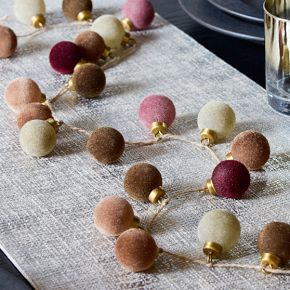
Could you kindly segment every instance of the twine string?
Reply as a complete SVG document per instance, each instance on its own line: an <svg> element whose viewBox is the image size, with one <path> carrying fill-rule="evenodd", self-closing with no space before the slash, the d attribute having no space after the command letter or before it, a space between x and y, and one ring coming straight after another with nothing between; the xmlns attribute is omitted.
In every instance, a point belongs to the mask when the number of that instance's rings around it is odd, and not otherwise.
<svg viewBox="0 0 290 290"><path fill-rule="evenodd" d="M37 36L45 32L46 31L46 27L42 27L44 28L36 29L33 31L29 33L22 35L17 35L18 38L33 37Z"/></svg>
<svg viewBox="0 0 290 290"><path fill-rule="evenodd" d="M77 131L84 134L88 136L90 136L92 132L89 131L85 129L75 126L65 123L63 123L63 125L72 130Z"/></svg>

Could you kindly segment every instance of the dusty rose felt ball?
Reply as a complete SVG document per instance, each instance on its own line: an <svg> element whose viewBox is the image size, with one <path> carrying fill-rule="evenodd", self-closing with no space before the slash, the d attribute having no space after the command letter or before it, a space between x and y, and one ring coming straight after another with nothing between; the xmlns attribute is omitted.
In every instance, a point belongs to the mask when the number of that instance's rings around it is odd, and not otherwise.
<svg viewBox="0 0 290 290"><path fill-rule="evenodd" d="M238 199L242 197L242 195L246 192L250 185L250 175L248 170L241 162L234 160L227 160L219 163L215 168L212 174L212 182L216 191L218 195L228 198Z"/></svg>
<svg viewBox="0 0 290 290"><path fill-rule="evenodd" d="M150 129L153 122L163 122L169 127L173 123L175 119L176 113L175 107L173 103L168 97L161 95L151 95L144 98L139 107L139 120L145 127Z"/></svg>
<svg viewBox="0 0 290 290"><path fill-rule="evenodd" d="M5 102L10 109L17 113L22 109L24 105L31 103L37 102L41 102L42 98L42 94L40 89L36 82L29 78L24 77L20 77L13 80L8 84L5 90L4 94L4 98Z"/></svg>
<svg viewBox="0 0 290 290"><path fill-rule="evenodd" d="M131 21L136 29L144 29L150 26L154 18L155 14L154 8L151 2L147 0L128 0L124 5L122 11L123 16Z"/></svg>
<svg viewBox="0 0 290 290"><path fill-rule="evenodd" d="M123 232L129 229L133 225L134 213L132 207L129 202L125 199L117 196L107 196L100 201L96 206L94 212L94 222L97 229L103 234L107 236L119 236Z"/></svg>
<svg viewBox="0 0 290 290"><path fill-rule="evenodd" d="M5 26L0 25L0 58L7 58L13 55L17 47L17 38L13 30Z"/></svg>
<svg viewBox="0 0 290 290"><path fill-rule="evenodd" d="M154 239L148 232L141 229L129 229L121 234L118 238L115 245L115 251L116 257L121 266L127 270L131 272L139 272L144 271L150 268L154 264L155 260L158 256L159 250Z"/></svg>
<svg viewBox="0 0 290 290"><path fill-rule="evenodd" d="M62 74L72 74L76 65L80 60L81 56L80 51L78 47L75 43L68 41L61 41L54 45L51 50L49 56L49 60L52 68L56 71Z"/></svg>
<svg viewBox="0 0 290 290"><path fill-rule="evenodd" d="M269 143L266 137L262 134L258 132L252 130L248 130L241 133L235 137L232 143L231 148L231 154L235 160L242 162L249 170L258 170L262 168L268 160L270 156L270 148Z"/></svg>
<svg viewBox="0 0 290 290"><path fill-rule="evenodd" d="M22 109L20 111L17 117L17 124L18 128L22 128L24 124L31 120L37 120L35 119L42 120L46 120L52 118L52 113L49 107L46 105L39 103L29 103L31 104L24 105Z"/></svg>

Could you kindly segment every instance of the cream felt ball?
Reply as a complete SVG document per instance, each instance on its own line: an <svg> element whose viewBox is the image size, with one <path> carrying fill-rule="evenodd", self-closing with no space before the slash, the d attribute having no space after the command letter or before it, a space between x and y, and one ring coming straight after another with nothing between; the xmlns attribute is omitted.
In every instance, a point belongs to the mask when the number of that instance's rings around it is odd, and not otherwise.
<svg viewBox="0 0 290 290"><path fill-rule="evenodd" d="M23 151L27 154L31 156L38 157L42 157L47 155L52 152L56 144L56 134L55 130L48 122L41 120L32 120L28 122L21 128L19 136L20 145Z"/></svg>

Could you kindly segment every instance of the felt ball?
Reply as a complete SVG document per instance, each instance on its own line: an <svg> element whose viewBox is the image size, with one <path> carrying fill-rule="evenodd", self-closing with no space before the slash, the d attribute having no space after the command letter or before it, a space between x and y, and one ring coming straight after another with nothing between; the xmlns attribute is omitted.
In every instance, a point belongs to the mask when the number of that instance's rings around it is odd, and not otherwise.
<svg viewBox="0 0 290 290"><path fill-rule="evenodd" d="M108 164L116 162L120 158L124 151L125 147L125 142L123 137L121 133L113 128L107 127L103 127L95 130L91 135L88 140L86 145L87 149L94 158L99 162L104 164Z"/></svg>
<svg viewBox="0 0 290 290"><path fill-rule="evenodd" d="M239 199L246 192L250 185L250 176L249 172L245 166L241 162L233 160L226 160L219 163L215 168L212 174L212 182L215 189L218 195L227 198Z"/></svg>
<svg viewBox="0 0 290 290"><path fill-rule="evenodd" d="M151 191L157 188L162 185L162 178L161 174L158 169L154 166L150 164L146 163L138 163L140 164L133 165L127 172L125 176L124 183L124 188L131 198L141 201L147 201Z"/></svg>
<svg viewBox="0 0 290 290"><path fill-rule="evenodd" d="M145 97L140 104L139 109L139 120L145 127L150 129L153 122L163 122L169 127L173 123L175 119L176 113L175 107L173 103L168 97L161 95L150 95Z"/></svg>
<svg viewBox="0 0 290 290"><path fill-rule="evenodd" d="M122 24L119 19L112 15L102 15L94 21L92 25L91 30L96 32L97 33L104 39L106 46L115 49L119 48L125 35L125 31Z"/></svg>
<svg viewBox="0 0 290 290"><path fill-rule="evenodd" d="M94 222L97 229L103 234L107 236L119 236L123 232L127 230L133 226L134 222L134 213L132 207L129 202L125 199L117 196L107 196L100 201L96 206L94 213Z"/></svg>
<svg viewBox="0 0 290 290"><path fill-rule="evenodd" d="M24 105L20 111L17 117L17 124L18 128L22 128L25 123L32 120L46 120L52 118L52 113L49 107L46 105L39 103L29 103L31 104Z"/></svg>
<svg viewBox="0 0 290 290"><path fill-rule="evenodd" d="M63 0L62 7L63 12L65 16L65 17L69 18L73 20L76 20L79 13L85 11L92 11L92 1L90 0Z"/></svg>
<svg viewBox="0 0 290 290"><path fill-rule="evenodd" d="M276 256L281 259L281 264L286 264L290 259L290 225L286 223L280 222L272 222L264 226L264 227L259 234L257 242L258 249L261 254L268 253Z"/></svg>
<svg viewBox="0 0 290 290"><path fill-rule="evenodd" d="M240 223L234 214L227 210L221 209L217 209L208 212L203 216L198 225L198 237L201 243L204 244L207 242L213 242L218 244L223 248L223 252L227 252L235 246L239 239L241 230Z"/></svg>
<svg viewBox="0 0 290 290"><path fill-rule="evenodd" d="M13 55L17 47L17 38L13 30L5 26L1 25L0 26L0 40L1 38L0 45L0 58L7 58Z"/></svg>
<svg viewBox="0 0 290 290"><path fill-rule="evenodd" d="M4 98L5 102L10 109L17 113L21 110L24 105L31 103L37 102L41 102L42 98L42 94L40 89L36 82L31 79L25 77L21 77L13 80L8 84L5 90L4 94Z"/></svg>
<svg viewBox="0 0 290 290"><path fill-rule="evenodd" d="M81 65L75 70L73 75L72 78L73 89L80 95L87 98L94 98L98 96L104 89L106 84L106 77L103 70L97 65L95 64L90 63L86 63L86 64Z"/></svg>
<svg viewBox="0 0 290 290"><path fill-rule="evenodd" d="M151 2L147 0L127 0L122 9L122 13L124 17L129 19L132 23L135 29L144 29L150 26L154 18L155 14L154 8Z"/></svg>
<svg viewBox="0 0 290 290"><path fill-rule="evenodd" d="M97 62L102 56L106 48L105 43L102 37L97 33L93 31L82 31L75 39L75 44L79 47L81 55L81 58L87 61L92 62Z"/></svg>
<svg viewBox="0 0 290 290"><path fill-rule="evenodd" d="M52 68L56 71L62 74L71 74L74 72L74 68L79 61L80 61L81 57L80 51L77 45L72 42L68 41L61 41L54 45L51 50L49 56L49 60Z"/></svg>
<svg viewBox="0 0 290 290"><path fill-rule="evenodd" d="M21 22L25 24L30 25L32 24L32 18L40 14L45 16L46 10L46 9L44 0L24 0L26 1L20 0L15 0L14 3L14 13L17 19Z"/></svg>
<svg viewBox="0 0 290 290"><path fill-rule="evenodd" d="M150 268L154 264L155 260L158 256L159 250L154 239L148 232L141 229L129 229L121 234L118 238L115 245L115 254L118 261L121 266L127 270L131 272L139 272L144 271Z"/></svg>
<svg viewBox="0 0 290 290"><path fill-rule="evenodd" d="M239 161L243 163L249 170L257 170L262 168L268 160L270 156L270 148L269 143L266 137L262 134L255 131L249 130L241 133L235 137L232 143L231 148L231 154L234 159Z"/></svg>
<svg viewBox="0 0 290 290"><path fill-rule="evenodd" d="M232 108L228 105L220 101L211 101L204 105L201 109L198 114L197 123L198 121L198 126L200 130L207 129L214 131L218 139L223 139L230 135L233 130L235 126L236 122L235 114Z"/></svg>
<svg viewBox="0 0 290 290"><path fill-rule="evenodd" d="M28 122L21 128L19 137L20 145L23 151L30 156L39 157L45 156L52 152L56 144L56 134L55 130L48 122L41 120L32 120Z"/></svg>

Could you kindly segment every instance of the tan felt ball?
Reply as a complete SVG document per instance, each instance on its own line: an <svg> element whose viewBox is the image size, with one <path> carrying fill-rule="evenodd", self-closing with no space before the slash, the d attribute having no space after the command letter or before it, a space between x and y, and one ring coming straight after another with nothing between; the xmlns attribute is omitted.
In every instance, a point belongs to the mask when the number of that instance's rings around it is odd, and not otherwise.
<svg viewBox="0 0 290 290"><path fill-rule="evenodd" d="M144 271L150 268L154 263L158 255L159 250L153 237L147 232L141 229L129 229L120 235L116 242L115 249L116 257L121 266L131 272L139 272Z"/></svg>
<svg viewBox="0 0 290 290"><path fill-rule="evenodd" d="M280 258L282 263L282 264L286 264L289 259L290 261L290 225L286 223L280 222L271 222L264 227L260 233L258 237L257 245L260 253L270 253Z"/></svg>
<svg viewBox="0 0 290 290"><path fill-rule="evenodd" d="M86 10L91 12L92 10L92 1L90 0L63 0L62 9L66 17L71 19L76 20L79 13Z"/></svg>
<svg viewBox="0 0 290 290"><path fill-rule="evenodd" d="M36 120L34 119L42 120L46 120L52 118L52 113L49 107L43 104L39 103L29 103L31 104L24 105L20 112L19 113L17 119L17 124L18 128L20 128L26 123L31 120Z"/></svg>
<svg viewBox="0 0 290 290"><path fill-rule="evenodd" d="M148 197L152 190L156 189L157 187L162 186L162 177L158 169L150 164L144 163L140 163L131 167L126 174L124 181L124 187L126 192L134 199L142 201L148 201Z"/></svg>
<svg viewBox="0 0 290 290"><path fill-rule="evenodd" d="M0 58L7 58L13 55L17 47L17 38L13 30L5 26L0 25Z"/></svg>
<svg viewBox="0 0 290 290"><path fill-rule="evenodd" d="M270 147L268 141L265 136L260 133L250 130L241 133L234 138L231 148L231 153L234 159L239 161L243 163L249 170L258 170L262 168L268 160L270 156Z"/></svg>
<svg viewBox="0 0 290 290"><path fill-rule="evenodd" d="M23 77L21 77L13 80L8 84L5 90L4 95L4 99L6 103L10 109L17 113L21 110L24 105L31 103L37 102L41 102L42 96L41 90L40 89L38 85L31 79Z"/></svg>
<svg viewBox="0 0 290 290"><path fill-rule="evenodd" d="M96 206L94 213L94 222L97 229L103 234L107 236L118 236L122 233L127 230L133 225L134 213L132 207L126 199L116 196L107 196L100 201Z"/></svg>
<svg viewBox="0 0 290 290"><path fill-rule="evenodd" d="M105 75L103 71L98 65L90 63L85 63L87 64L80 65L74 72L72 77L73 89L80 95L87 98L94 98L98 96L104 89L106 84L106 79Z"/></svg>
<svg viewBox="0 0 290 290"><path fill-rule="evenodd" d="M113 128L107 127L103 127L94 131L89 138L86 145L87 149L94 158L99 162L105 164L109 164L115 162L120 158L124 151L125 147L125 142L123 137L121 133Z"/></svg>
<svg viewBox="0 0 290 290"><path fill-rule="evenodd" d="M93 31L84 31L79 34L76 38L74 42L80 48L82 59L83 59L90 62L97 62L104 52L106 47L103 38L97 33Z"/></svg>

